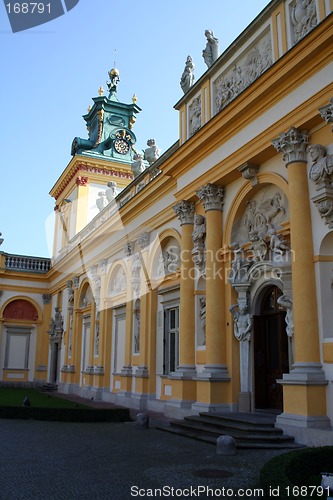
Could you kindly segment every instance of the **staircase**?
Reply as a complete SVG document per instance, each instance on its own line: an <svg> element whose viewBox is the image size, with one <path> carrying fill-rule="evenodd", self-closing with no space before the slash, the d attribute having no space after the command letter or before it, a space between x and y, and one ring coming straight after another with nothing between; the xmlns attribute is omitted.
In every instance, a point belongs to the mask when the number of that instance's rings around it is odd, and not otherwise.
<svg viewBox="0 0 333 500"><path fill-rule="evenodd" d="M40 387L40 390L46 392L56 392L58 388L58 385L54 383L46 383Z"/></svg>
<svg viewBox="0 0 333 500"><path fill-rule="evenodd" d="M222 435L228 435L233 437L236 441L237 448L266 449L293 449L303 447L303 446L294 442L294 437L283 434L283 431L275 426L276 415L268 413L255 412L251 413L243 412L213 413L203 412L198 415L185 417L183 420L171 420L168 426L158 426L158 429L182 436L210 443L216 445L217 438Z"/></svg>

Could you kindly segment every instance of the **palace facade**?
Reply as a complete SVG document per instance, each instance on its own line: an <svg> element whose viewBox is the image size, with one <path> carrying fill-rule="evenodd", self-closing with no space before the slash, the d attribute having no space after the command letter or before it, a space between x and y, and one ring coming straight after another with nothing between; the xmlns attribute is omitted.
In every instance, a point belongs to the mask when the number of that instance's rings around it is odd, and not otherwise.
<svg viewBox="0 0 333 500"><path fill-rule="evenodd" d="M71 160L49 193L55 200L56 219L52 260L0 252L0 379L3 384L56 384L60 391L111 402L132 408L157 410L176 417L207 411L253 411L257 409L276 411L278 426L304 444L332 444L333 394L333 10L333 0L273 0L223 54L209 62L208 69L197 82L184 78L184 95L175 106L179 114L179 140L161 155L154 139L149 139L144 154L136 152L135 122L141 111L134 96L130 105L118 101L117 92L119 77L116 69L109 71L108 96L101 89L85 117L89 138L74 138Z"/></svg>

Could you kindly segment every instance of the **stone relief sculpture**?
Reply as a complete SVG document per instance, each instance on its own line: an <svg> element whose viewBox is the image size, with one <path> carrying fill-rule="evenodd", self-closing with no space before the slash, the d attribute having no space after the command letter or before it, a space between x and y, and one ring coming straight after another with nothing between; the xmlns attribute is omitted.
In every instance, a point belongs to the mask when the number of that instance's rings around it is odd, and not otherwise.
<svg viewBox="0 0 333 500"><path fill-rule="evenodd" d="M214 35L212 30L207 30L206 29L205 34L207 41L205 49L202 52L202 54L204 61L208 68L216 61L219 56L219 41Z"/></svg>
<svg viewBox="0 0 333 500"><path fill-rule="evenodd" d="M248 312L248 308L246 304L234 304L229 307L230 312L233 316L234 322L234 334L236 338L240 341L250 341L251 339L253 320L252 316Z"/></svg>
<svg viewBox="0 0 333 500"><path fill-rule="evenodd" d="M200 318L201 328L203 335L202 345L206 345L206 297L204 296L200 298Z"/></svg>
<svg viewBox="0 0 333 500"><path fill-rule="evenodd" d="M318 22L317 18L315 0L297 0L291 10L291 20L293 28L293 40L295 44L308 33L316 26Z"/></svg>
<svg viewBox="0 0 333 500"><path fill-rule="evenodd" d="M265 258L267 251L267 246L262 234L259 234L258 231L252 231L250 234L250 240L251 242L250 251L252 251L252 259L255 261L263 261Z"/></svg>
<svg viewBox="0 0 333 500"><path fill-rule="evenodd" d="M139 253L136 253L131 256L131 282L134 292L136 296L139 295L140 291L141 279L140 280L141 266L141 259Z"/></svg>
<svg viewBox="0 0 333 500"><path fill-rule="evenodd" d="M193 247L192 254L194 262L202 274L206 273L205 272L205 251L206 229L206 220L204 216L197 214L194 218L194 230L192 234L192 240L194 245Z"/></svg>
<svg viewBox="0 0 333 500"><path fill-rule="evenodd" d="M282 235L278 234L277 234L275 229L271 229L267 232L270 238L269 246L273 253L283 255L285 251L291 250L290 249L290 247L285 242Z"/></svg>
<svg viewBox="0 0 333 500"><path fill-rule="evenodd" d="M220 111L243 91L247 87L263 73L266 69L272 65L272 49L270 33L267 33L262 39L258 41L256 45L235 64L233 68L222 73L214 82L214 90L215 114Z"/></svg>
<svg viewBox="0 0 333 500"><path fill-rule="evenodd" d="M181 75L180 85L184 93L185 95L193 84L195 78L194 75L194 67L195 67L191 56L187 56L187 57L184 70L182 76Z"/></svg>
<svg viewBox="0 0 333 500"><path fill-rule="evenodd" d="M291 298L286 295L282 295L277 299L277 303L283 308L286 310L286 319L285 317L286 325L286 332L288 336L288 337L292 337L294 333L293 309L293 304Z"/></svg>
<svg viewBox="0 0 333 500"><path fill-rule="evenodd" d="M133 159L135 160L131 165L132 175L133 173L134 178L141 174L146 168L144 161L143 155L139 153L135 153Z"/></svg>
<svg viewBox="0 0 333 500"><path fill-rule="evenodd" d="M134 335L134 353L139 353L140 351L140 309L136 308L135 307L134 314L134 329L133 327Z"/></svg>
<svg viewBox="0 0 333 500"><path fill-rule="evenodd" d="M162 277L176 272L180 264L180 249L174 245L168 247L160 253L159 257L158 264L156 271L156 277Z"/></svg>
<svg viewBox="0 0 333 500"><path fill-rule="evenodd" d="M56 335L58 333L63 333L63 317L60 311L60 307L55 307L55 313L54 317L51 318L50 325L50 329L48 333L52 336L52 335Z"/></svg>
<svg viewBox="0 0 333 500"><path fill-rule="evenodd" d="M189 107L189 132L190 136L191 136L201 128L201 97L199 96L195 98Z"/></svg>
<svg viewBox="0 0 333 500"><path fill-rule="evenodd" d="M284 193L275 186L270 186L259 191L251 200L247 201L245 209L242 216L234 224L232 232L232 241L236 241L240 244L250 241L255 249L258 256L261 254L257 236L262 240L271 242L272 231L278 232L282 228L281 224L288 219L288 201ZM277 237L275 240L276 244L274 248L278 248ZM264 245L261 241L262 251L264 251Z"/></svg>
<svg viewBox="0 0 333 500"><path fill-rule="evenodd" d="M249 266L249 262L247 260L244 255L244 250L237 241L230 245L230 248L233 252L234 257L231 263L231 271L229 277L229 281L232 283L245 280L246 282L247 276L247 271Z"/></svg>
<svg viewBox="0 0 333 500"><path fill-rule="evenodd" d="M328 155L325 147L319 144L308 146L307 150L309 153L312 161L312 165L309 172L309 176L312 181L316 183L316 190L319 190L325 187L332 187L333 159L333 155Z"/></svg>
<svg viewBox="0 0 333 500"><path fill-rule="evenodd" d="M145 149L144 155L144 159L151 165L159 158L161 152L159 148L156 143L155 139L149 139L148 138L147 143L148 148Z"/></svg>
<svg viewBox="0 0 333 500"><path fill-rule="evenodd" d="M124 268L120 267L112 281L111 288L111 296L114 296L119 294L126 290L126 278Z"/></svg>

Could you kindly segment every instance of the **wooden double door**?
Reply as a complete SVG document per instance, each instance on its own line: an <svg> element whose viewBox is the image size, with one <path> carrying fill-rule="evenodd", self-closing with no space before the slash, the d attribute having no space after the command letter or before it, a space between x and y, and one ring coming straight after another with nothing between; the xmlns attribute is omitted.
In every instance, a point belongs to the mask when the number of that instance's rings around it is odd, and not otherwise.
<svg viewBox="0 0 333 500"><path fill-rule="evenodd" d="M254 371L255 409L271 409L281 411L283 410L283 387L276 381L282 378L283 374L289 372L288 337L286 333L285 313L277 302L278 297L283 294L278 287L272 286L267 291L262 299L260 315L254 317Z"/></svg>

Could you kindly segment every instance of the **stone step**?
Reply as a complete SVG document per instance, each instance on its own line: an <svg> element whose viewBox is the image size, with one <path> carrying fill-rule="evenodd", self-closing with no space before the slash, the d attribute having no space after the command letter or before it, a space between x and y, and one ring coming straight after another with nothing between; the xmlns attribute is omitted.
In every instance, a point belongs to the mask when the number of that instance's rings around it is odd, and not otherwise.
<svg viewBox="0 0 333 500"><path fill-rule="evenodd" d="M171 420L169 425L160 426L159 429L186 437L215 444L219 436L226 435L232 436L236 441L238 448L260 448L271 449L298 448L303 446L294 442L294 437L283 434L282 430L275 427L275 423L276 415L259 413L243 413L239 412L221 413L213 413L203 412L198 415L188 416L181 420Z"/></svg>
<svg viewBox="0 0 333 500"><path fill-rule="evenodd" d="M39 389L46 392L54 392L58 390L58 385L53 383L45 383L47 384L43 384Z"/></svg>
<svg viewBox="0 0 333 500"><path fill-rule="evenodd" d="M272 443L258 442L241 442L236 440L236 447L239 449L296 449L301 448L304 446L293 442L282 442L284 443L276 442ZM216 446L216 437L187 430L187 431L177 428L169 426L159 426L156 428L162 431L167 432L180 436L197 440L198 441L209 443Z"/></svg>
<svg viewBox="0 0 333 500"><path fill-rule="evenodd" d="M236 421L225 420L217 418L211 418L204 416L189 416L184 418L185 422L195 422L222 429L230 429L241 432L246 432L259 435L262 434L267 435L272 434L282 434L282 430L271 425L262 426L258 424L256 426L252 424L241 423Z"/></svg>
<svg viewBox="0 0 333 500"><path fill-rule="evenodd" d="M221 427L215 427L203 424L203 423L184 420L182 421L171 421L169 426L187 430L190 432L194 432L206 434L210 435L215 436L216 440L220 435L232 435L237 441L242 442L264 442L268 443L283 442L291 442L295 439L291 436L285 435L281 432L272 432L268 434L255 434L251 432L241 432L233 430L231 433L229 429Z"/></svg>

